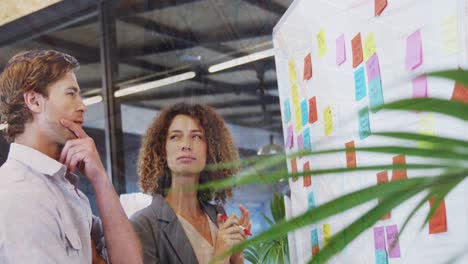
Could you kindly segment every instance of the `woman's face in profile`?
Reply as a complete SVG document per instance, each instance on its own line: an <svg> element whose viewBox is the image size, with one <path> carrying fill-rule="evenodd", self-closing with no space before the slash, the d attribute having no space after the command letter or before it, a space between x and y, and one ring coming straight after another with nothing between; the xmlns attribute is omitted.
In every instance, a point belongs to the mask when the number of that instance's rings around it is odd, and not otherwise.
<svg viewBox="0 0 468 264"><path fill-rule="evenodd" d="M171 176L184 176L199 175L206 165L207 147L204 131L198 121L186 115L177 115L172 121L169 127L166 142L166 146L167 164L171 172Z"/></svg>

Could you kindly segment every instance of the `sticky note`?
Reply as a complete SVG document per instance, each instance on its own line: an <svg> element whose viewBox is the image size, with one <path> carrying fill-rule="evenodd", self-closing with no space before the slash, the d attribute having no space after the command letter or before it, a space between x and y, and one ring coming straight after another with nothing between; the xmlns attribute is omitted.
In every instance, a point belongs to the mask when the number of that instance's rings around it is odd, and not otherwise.
<svg viewBox="0 0 468 264"><path fill-rule="evenodd" d="M290 124L290 126L288 126L287 133L287 137L286 144L287 148L291 149L293 147L293 143L294 139L293 141L294 135L293 128Z"/></svg>
<svg viewBox="0 0 468 264"><path fill-rule="evenodd" d="M384 104L384 100L382 90L381 80L380 77L378 77L374 79L369 83L369 94L370 108L373 113L377 112L377 108L383 105Z"/></svg>
<svg viewBox="0 0 468 264"><path fill-rule="evenodd" d="M306 187L310 186L312 182L311 180L311 176L309 175L304 175L303 178L303 186ZM309 171L310 171L310 166L309 161L308 161L303 164L303 172L305 173Z"/></svg>
<svg viewBox="0 0 468 264"><path fill-rule="evenodd" d="M291 159L291 172L293 173L297 173L298 171L297 166L297 162L296 158L292 158L294 159ZM297 181L298 178L296 177L294 177L292 178L293 182Z"/></svg>
<svg viewBox="0 0 468 264"><path fill-rule="evenodd" d="M339 65L343 64L346 60L346 54L345 43L344 34L341 34L336 40L336 64Z"/></svg>
<svg viewBox="0 0 468 264"><path fill-rule="evenodd" d="M375 16L379 16L383 11L386 8L387 4L387 0L374 0L375 12Z"/></svg>
<svg viewBox="0 0 468 264"><path fill-rule="evenodd" d="M455 83L451 99L452 100L460 101L466 104L468 104L468 86L464 86L463 84L459 83Z"/></svg>
<svg viewBox="0 0 468 264"><path fill-rule="evenodd" d="M363 67L361 65L361 67L357 69L354 73L355 94L355 100L358 101L365 97L367 93L366 88L365 72Z"/></svg>
<svg viewBox="0 0 468 264"><path fill-rule="evenodd" d="M427 79L425 75L422 75L412 80L413 94L413 98L423 98L427 97Z"/></svg>
<svg viewBox="0 0 468 264"><path fill-rule="evenodd" d="M373 228L374 236L374 243L375 249L376 251L381 250L385 251L386 249L385 235L385 231L383 226L378 226L380 227L375 227Z"/></svg>
<svg viewBox="0 0 468 264"><path fill-rule="evenodd" d="M386 171L382 171L378 173L377 174L377 180L378 184L382 184L388 182L388 172ZM385 220L391 218L391 212L389 212L387 213L381 217L381 220ZM380 204L382 202L380 198L379 201Z"/></svg>
<svg viewBox="0 0 468 264"><path fill-rule="evenodd" d="M393 169L392 172L392 181L404 179L408 178L407 177L407 173L406 169ZM393 165L404 165L406 164L406 160L404 155L393 156Z"/></svg>
<svg viewBox="0 0 468 264"><path fill-rule="evenodd" d="M291 93L292 105L293 109L295 109L299 107L299 91L296 83L291 86Z"/></svg>
<svg viewBox="0 0 468 264"><path fill-rule="evenodd" d="M309 80L312 76L312 67L311 58L311 54L309 53L304 59L304 69L303 80Z"/></svg>
<svg viewBox="0 0 468 264"><path fill-rule="evenodd" d="M295 107L295 121L296 127L295 125L296 132L300 132L302 128L302 110L300 105L296 106L298 107Z"/></svg>
<svg viewBox="0 0 468 264"><path fill-rule="evenodd" d="M429 233L432 234L447 232L447 220L445 202L446 201L442 200L430 221L429 222ZM431 209L435 204L435 198L430 198L432 199L429 199Z"/></svg>
<svg viewBox="0 0 468 264"><path fill-rule="evenodd" d="M398 238L398 229L397 225L391 225L385 227L386 233L388 250L389 254L388 253L389 258L399 258L401 257L400 252L400 250Z"/></svg>
<svg viewBox="0 0 468 264"><path fill-rule="evenodd" d="M316 101L316 97L314 96L308 100L309 104L309 123L313 123L318 120L317 107Z"/></svg>
<svg viewBox="0 0 468 264"><path fill-rule="evenodd" d="M369 116L369 112L367 107L363 107L365 108L360 109L358 114L359 118L359 135L360 139L364 139L368 137L371 134Z"/></svg>
<svg viewBox="0 0 468 264"><path fill-rule="evenodd" d="M319 251L319 242L317 229L313 229L312 231L311 229L311 238L312 254L313 256L317 254Z"/></svg>
<svg viewBox="0 0 468 264"><path fill-rule="evenodd" d="M303 135L301 134L299 134L297 138L297 140L298 150L302 150L303 148Z"/></svg>
<svg viewBox="0 0 468 264"><path fill-rule="evenodd" d="M409 36L408 35L406 46L406 60L405 58L406 65L406 69L411 70L412 70L416 68L422 64L423 56L422 49L422 45L421 34L420 30L417 30Z"/></svg>
<svg viewBox="0 0 468 264"><path fill-rule="evenodd" d="M359 32L352 40L352 45L353 63L353 68L356 68L363 60L363 55L361 39L361 35Z"/></svg>
<svg viewBox="0 0 468 264"><path fill-rule="evenodd" d="M457 16L453 16L445 17L442 21L441 26L442 38L442 42L443 52L446 56L459 52L460 48L460 42L458 25Z"/></svg>
<svg viewBox="0 0 468 264"><path fill-rule="evenodd" d="M421 118L419 120L419 128L418 132L421 134L428 135L435 135L435 121L432 113L428 113ZM417 141L418 147L424 149L429 149L433 148L433 143L428 141Z"/></svg>
<svg viewBox="0 0 468 264"><path fill-rule="evenodd" d="M369 82L378 77L380 77L380 70L378 57L376 53L374 53L369 59L366 63L367 79Z"/></svg>
<svg viewBox="0 0 468 264"><path fill-rule="evenodd" d="M311 151L312 149L310 134L310 130L311 129L308 128L304 129L303 134L304 146L304 150Z"/></svg>
<svg viewBox="0 0 468 264"><path fill-rule="evenodd" d="M294 60L290 59L288 65L289 73L289 77L290 83L291 85L295 84L297 79L296 74L296 68Z"/></svg>
<svg viewBox="0 0 468 264"><path fill-rule="evenodd" d="M331 237L331 228L330 224L323 224L323 233L324 245L327 245L328 244Z"/></svg>
<svg viewBox="0 0 468 264"><path fill-rule="evenodd" d="M287 123L291 120L291 115L290 100L288 97L284 102L283 104L284 108L284 122Z"/></svg>
<svg viewBox="0 0 468 264"><path fill-rule="evenodd" d="M355 150L353 150L355 147L354 141L350 141L350 142L345 143L346 153L346 158L347 168L355 168L356 166L356 154Z"/></svg>
<svg viewBox="0 0 468 264"><path fill-rule="evenodd" d="M364 40L364 44L363 55L365 61L367 61L372 55L376 53L376 46L373 32L370 32L366 37Z"/></svg>
<svg viewBox="0 0 468 264"><path fill-rule="evenodd" d="M308 209L312 209L316 207L316 203L315 199L314 192L313 193L312 191L308 193L307 198Z"/></svg>
<svg viewBox="0 0 468 264"><path fill-rule="evenodd" d="M324 111L323 115L324 119L324 123L325 135L328 136L333 132L333 124L332 117L331 106L328 106Z"/></svg>
<svg viewBox="0 0 468 264"><path fill-rule="evenodd" d="M378 250L376 251L375 252L376 258L375 263L378 264L388 264L388 260L387 253L385 250Z"/></svg>
<svg viewBox="0 0 468 264"><path fill-rule="evenodd" d="M307 100L303 100L301 103L301 114L302 126L304 126L308 123L309 119L308 103Z"/></svg>
<svg viewBox="0 0 468 264"><path fill-rule="evenodd" d="M318 48L319 52L319 57L322 57L325 53L327 49L326 41L325 36L325 32L324 28L321 28L321 29L317 35Z"/></svg>

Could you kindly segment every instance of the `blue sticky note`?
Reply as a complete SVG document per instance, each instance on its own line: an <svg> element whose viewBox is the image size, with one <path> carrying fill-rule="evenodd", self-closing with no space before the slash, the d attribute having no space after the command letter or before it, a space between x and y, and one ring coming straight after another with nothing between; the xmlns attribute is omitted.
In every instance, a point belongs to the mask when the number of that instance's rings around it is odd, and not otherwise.
<svg viewBox="0 0 468 264"><path fill-rule="evenodd" d="M355 97L356 101L358 101L365 97L367 92L366 91L366 84L364 67L362 66L361 66L354 72L355 90Z"/></svg>
<svg viewBox="0 0 468 264"><path fill-rule="evenodd" d="M375 263L378 264L388 264L388 259L387 254L385 250L376 250L375 253L375 258L376 256Z"/></svg>
<svg viewBox="0 0 468 264"><path fill-rule="evenodd" d="M311 209L316 207L315 199L313 191L312 193L311 191L308 195L307 201L308 203L308 209Z"/></svg>
<svg viewBox="0 0 468 264"><path fill-rule="evenodd" d="M285 119L284 122L287 123L291 120L291 113L290 100L288 97L284 102L284 115Z"/></svg>
<svg viewBox="0 0 468 264"><path fill-rule="evenodd" d="M380 77L375 77L369 84L369 98L371 111L374 113L377 112L376 108L384 104L384 100L382 90L381 80Z"/></svg>
<svg viewBox="0 0 468 264"><path fill-rule="evenodd" d="M307 128L303 131L304 150L311 151L312 149L312 147L310 139L310 130L311 129Z"/></svg>
<svg viewBox="0 0 468 264"><path fill-rule="evenodd" d="M301 103L301 112L302 122L302 126L305 126L308 122L309 118L308 105L307 100L303 100Z"/></svg>
<svg viewBox="0 0 468 264"><path fill-rule="evenodd" d="M359 110L359 112L358 117L359 115L359 135L360 139L364 139L368 137L371 133L370 127L369 116L369 112L367 107L365 107Z"/></svg>
<svg viewBox="0 0 468 264"><path fill-rule="evenodd" d="M311 244L312 246L317 245L319 244L318 233L316 229L312 229L314 230L311 230Z"/></svg>

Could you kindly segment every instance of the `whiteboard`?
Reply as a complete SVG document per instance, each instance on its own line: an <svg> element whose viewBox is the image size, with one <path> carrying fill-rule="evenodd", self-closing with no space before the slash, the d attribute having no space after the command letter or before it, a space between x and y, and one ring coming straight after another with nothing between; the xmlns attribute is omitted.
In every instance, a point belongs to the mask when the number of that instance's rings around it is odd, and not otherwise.
<svg viewBox="0 0 468 264"><path fill-rule="evenodd" d="M373 112L373 107L400 99L425 96L450 99L454 91L454 81L434 78L416 78L425 72L458 67L467 68L468 54L468 0L390 0L379 16L375 13L375 0L296 0L274 28L273 38L285 144L287 153L293 153L302 149L320 150L334 148L344 148L346 143L353 142L355 147L361 147L392 144L403 144L403 141L373 136L368 132L394 131L414 132L468 139L468 125L460 121L433 113L386 111ZM378 221L374 226L361 235L342 252L332 259L330 263L442 263L464 250L468 250L468 210L466 203L467 183L463 182L445 198L445 208L446 230L427 225L421 228L430 206L428 202L415 216L398 241L398 251L389 249L389 244L402 225L405 218L423 196L417 196L391 211L390 218ZM324 177L314 177L310 182L301 178L295 181L290 180L291 194L288 211L288 218L304 213L310 206L321 204L346 193L377 184L379 172L381 179L396 177L402 172L376 171L328 175ZM306 263L312 256L314 250L323 248L326 239L349 224L379 202L373 201L314 225L306 227L289 235L293 259L292 263ZM344 153L322 156L304 157L288 161L288 170L321 169L332 167L347 167L349 161ZM358 166L386 164L403 160L407 163L419 162L417 158L358 152L354 159ZM409 170L405 173L408 178L426 175L430 172ZM468 257L464 256L456 263L468 263ZM362 51L362 61L359 60L359 44Z"/></svg>

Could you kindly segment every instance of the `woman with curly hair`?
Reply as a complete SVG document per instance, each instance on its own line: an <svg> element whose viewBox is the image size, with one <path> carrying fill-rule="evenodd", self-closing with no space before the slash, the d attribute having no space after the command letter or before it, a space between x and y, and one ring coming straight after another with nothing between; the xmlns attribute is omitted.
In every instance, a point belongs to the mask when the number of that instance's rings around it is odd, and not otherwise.
<svg viewBox="0 0 468 264"><path fill-rule="evenodd" d="M231 136L222 119L214 110L207 106L179 103L164 109L155 119L143 138L138 160L139 183L143 192L154 196L151 205L137 212L130 218L143 246L145 263L207 263L234 245L246 239L245 229L250 229L249 211L239 204L241 215L240 220L235 214L225 217L223 206L227 197L231 195L231 189L217 190L196 190L199 184L231 177L237 172L237 168L226 168L218 170L205 170L206 165L235 161L240 159ZM220 263L243 263L243 256L241 251L225 259Z"/></svg>

